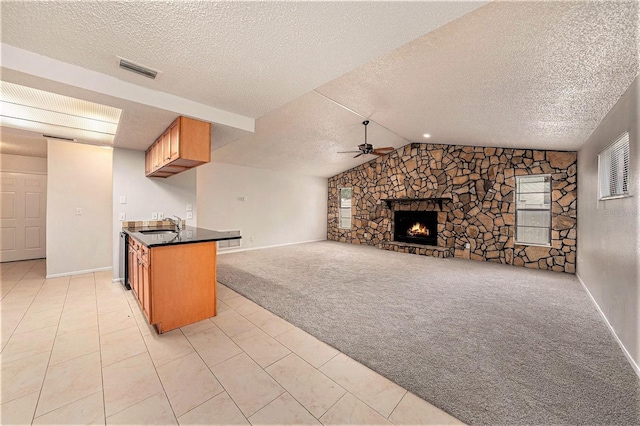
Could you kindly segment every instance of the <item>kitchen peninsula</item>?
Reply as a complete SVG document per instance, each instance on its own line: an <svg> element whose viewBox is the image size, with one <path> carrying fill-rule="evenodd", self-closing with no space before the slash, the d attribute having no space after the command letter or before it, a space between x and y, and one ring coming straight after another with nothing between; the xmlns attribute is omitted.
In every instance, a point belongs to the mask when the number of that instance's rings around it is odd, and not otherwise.
<svg viewBox="0 0 640 426"><path fill-rule="evenodd" d="M149 226L135 226L141 222L130 222L122 229L129 235L128 248L128 273L130 285L148 322L155 327L158 333L169 331L216 315L216 269L217 241L236 239L242 238L229 232L221 232L188 226L179 232L171 225Z"/></svg>

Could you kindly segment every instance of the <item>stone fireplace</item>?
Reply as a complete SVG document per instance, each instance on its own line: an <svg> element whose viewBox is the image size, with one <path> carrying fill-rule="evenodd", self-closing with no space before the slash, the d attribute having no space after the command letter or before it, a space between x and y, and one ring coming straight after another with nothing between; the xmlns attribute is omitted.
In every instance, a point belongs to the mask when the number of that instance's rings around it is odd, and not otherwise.
<svg viewBox="0 0 640 426"><path fill-rule="evenodd" d="M434 211L394 211L394 221L393 225L394 231L394 241L433 246L437 246L437 236L438 214Z"/></svg>
<svg viewBox="0 0 640 426"><path fill-rule="evenodd" d="M522 149L412 143L333 177L329 178L327 239L348 243L372 245L382 249L440 257L456 257L571 273L575 273L577 222L577 168L575 152L528 150ZM549 246L522 245L515 242L516 218L516 180L519 175L551 175L551 240ZM408 242L405 235L398 238L394 223L395 215L399 213L430 212L437 214L435 242L425 243ZM347 229L339 227L339 203L338 190L345 187L354 188L351 203L351 227Z"/></svg>

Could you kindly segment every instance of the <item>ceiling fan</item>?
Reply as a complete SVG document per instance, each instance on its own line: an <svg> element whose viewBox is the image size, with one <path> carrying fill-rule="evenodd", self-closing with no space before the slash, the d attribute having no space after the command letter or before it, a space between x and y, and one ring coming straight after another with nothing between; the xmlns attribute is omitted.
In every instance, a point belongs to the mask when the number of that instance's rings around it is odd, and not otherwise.
<svg viewBox="0 0 640 426"><path fill-rule="evenodd" d="M393 147L386 147L374 149L372 144L367 143L367 125L369 124L369 120L366 120L361 123L365 126L365 138L363 144L358 145L358 151L349 151L337 152L340 153L359 153L353 158L356 158L364 154L371 154L381 156L383 156L396 149Z"/></svg>

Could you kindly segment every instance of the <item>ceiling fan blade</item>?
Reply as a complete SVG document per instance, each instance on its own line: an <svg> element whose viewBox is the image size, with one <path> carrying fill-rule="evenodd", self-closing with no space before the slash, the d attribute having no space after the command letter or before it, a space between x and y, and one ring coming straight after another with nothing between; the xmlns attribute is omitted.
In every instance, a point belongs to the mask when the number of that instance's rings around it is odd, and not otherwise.
<svg viewBox="0 0 640 426"><path fill-rule="evenodd" d="M357 153L362 151L356 150L352 151L348 151L336 152L339 153Z"/></svg>
<svg viewBox="0 0 640 426"><path fill-rule="evenodd" d="M362 153L359 154L353 157L354 158L356 158L364 154Z"/></svg>
<svg viewBox="0 0 640 426"><path fill-rule="evenodd" d="M397 148L391 147L383 147L381 148L376 148L375 151L392 151L396 149Z"/></svg>

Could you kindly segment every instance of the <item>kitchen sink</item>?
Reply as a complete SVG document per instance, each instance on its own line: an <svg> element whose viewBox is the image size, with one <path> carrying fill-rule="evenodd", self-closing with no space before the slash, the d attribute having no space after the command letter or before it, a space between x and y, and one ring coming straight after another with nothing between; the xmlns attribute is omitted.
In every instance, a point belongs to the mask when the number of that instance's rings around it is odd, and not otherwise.
<svg viewBox="0 0 640 426"><path fill-rule="evenodd" d="M176 231L167 229L161 229L159 230L143 230L139 231L140 233L145 234L163 234L176 233Z"/></svg>

